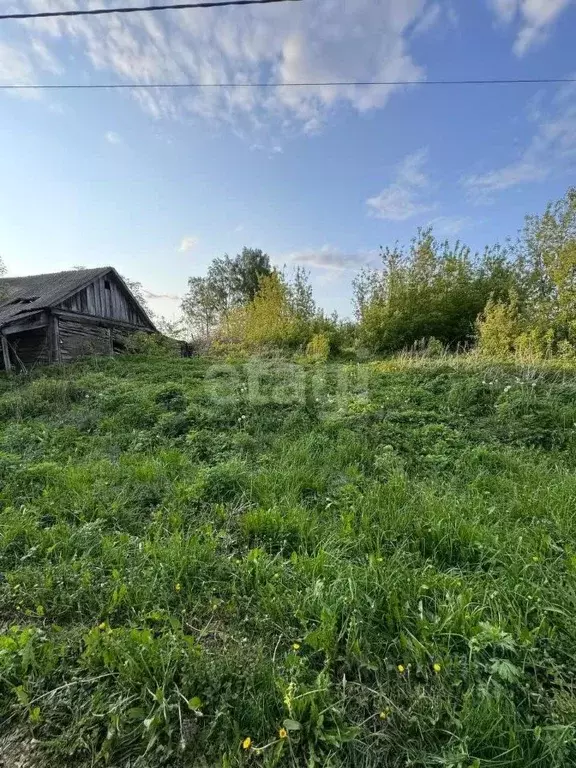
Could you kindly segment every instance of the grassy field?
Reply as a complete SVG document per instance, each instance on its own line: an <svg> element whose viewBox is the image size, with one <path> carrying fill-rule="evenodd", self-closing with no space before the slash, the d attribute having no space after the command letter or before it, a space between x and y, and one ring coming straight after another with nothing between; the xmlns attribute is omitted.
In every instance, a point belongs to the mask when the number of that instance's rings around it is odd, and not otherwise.
<svg viewBox="0 0 576 768"><path fill-rule="evenodd" d="M49 369L35 378L1 378L0 392L0 765L154 767L231 766L516 768L576 766L576 372L445 360L304 366L268 362L214 366L210 361L127 358Z"/></svg>

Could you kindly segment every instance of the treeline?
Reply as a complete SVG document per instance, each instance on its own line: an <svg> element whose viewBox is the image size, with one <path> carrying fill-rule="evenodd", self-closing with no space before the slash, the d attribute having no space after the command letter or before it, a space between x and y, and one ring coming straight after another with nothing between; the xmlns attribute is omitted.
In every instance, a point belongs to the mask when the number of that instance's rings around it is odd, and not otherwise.
<svg viewBox="0 0 576 768"><path fill-rule="evenodd" d="M269 256L260 249L245 248L234 258L227 256L214 259L204 277L191 277L188 282L188 290L182 303L182 311L187 328L192 330L195 341L201 345L216 347L239 345L247 349L280 348L294 350L301 349L317 356L327 356L330 350L337 351L347 344L353 344L352 324L340 321L336 315L329 317L316 306L308 272L299 266L290 272L272 267Z"/></svg>
<svg viewBox="0 0 576 768"><path fill-rule="evenodd" d="M461 243L438 242L431 229L419 230L409 247L381 248L381 267L363 270L353 281L355 321L344 321L335 315L327 316L315 303L308 272L300 266L291 272L272 267L268 255L260 250L246 248L234 258L227 256L213 260L205 277L191 277L182 307L185 322L197 341L210 346L237 345L252 351L270 347L306 352L309 356L320 357L354 348L373 354L387 354L411 348L461 350L476 348L483 354L501 356L524 352L534 356L576 355L576 189L570 189L562 200L549 205L542 216L529 216L516 242L505 247L491 246L478 255Z"/></svg>

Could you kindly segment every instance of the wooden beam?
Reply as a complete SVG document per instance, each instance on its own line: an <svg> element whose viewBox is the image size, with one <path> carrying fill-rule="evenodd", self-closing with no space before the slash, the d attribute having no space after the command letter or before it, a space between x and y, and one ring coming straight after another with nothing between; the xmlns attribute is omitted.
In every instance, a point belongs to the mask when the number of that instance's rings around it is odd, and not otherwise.
<svg viewBox="0 0 576 768"><path fill-rule="evenodd" d="M4 335L8 336L20 333L24 331L32 330L44 327L48 324L49 320L46 313L41 313L43 314L36 315L26 320L15 321L14 323L10 323L3 327L2 332Z"/></svg>
<svg viewBox="0 0 576 768"><path fill-rule="evenodd" d="M103 318L82 313L57 309L53 309L52 314L57 317L68 320L75 321L82 323L89 323L109 328L118 327L134 331L141 331L151 333L157 332L152 328L123 321L112 318Z"/></svg>
<svg viewBox="0 0 576 768"><path fill-rule="evenodd" d="M62 356L60 339L59 318L56 316L52 316L50 320L50 327L48 336L51 354L51 359L53 363L60 363L62 360Z"/></svg>
<svg viewBox="0 0 576 768"><path fill-rule="evenodd" d="M7 340L3 333L0 336L4 367L6 371L10 371L12 367L10 359L9 348Z"/></svg>

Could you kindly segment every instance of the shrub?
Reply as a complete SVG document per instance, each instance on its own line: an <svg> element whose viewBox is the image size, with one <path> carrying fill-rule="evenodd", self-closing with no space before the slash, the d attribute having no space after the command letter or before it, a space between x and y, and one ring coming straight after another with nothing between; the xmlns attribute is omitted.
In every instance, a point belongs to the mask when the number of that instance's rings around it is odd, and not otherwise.
<svg viewBox="0 0 576 768"><path fill-rule="evenodd" d="M504 357L515 351L517 339L521 332L521 324L518 311L517 297L513 294L508 301L496 301L492 296L488 301L484 311L477 320L477 332L479 351L486 356L497 357Z"/></svg>
<svg viewBox="0 0 576 768"><path fill-rule="evenodd" d="M330 352L330 343L327 335L322 333L315 334L307 345L306 350L306 355L311 361L318 362L324 362L328 359Z"/></svg>
<svg viewBox="0 0 576 768"><path fill-rule="evenodd" d="M506 261L505 254L497 248L487 250L481 256L473 255L470 250L459 243L452 246L447 242L439 243L430 230L420 230L407 252L398 248L382 250L383 269L364 271L354 283L356 310L360 343L374 352L391 352L411 347L417 340L435 338L444 346L468 345L473 341L475 321L492 293L498 301L514 284L513 266Z"/></svg>
<svg viewBox="0 0 576 768"><path fill-rule="evenodd" d="M180 346L177 341L161 334L153 334L142 332L138 332L125 338L125 345L126 351L132 354L142 354L147 356L162 357L179 356L180 352Z"/></svg>

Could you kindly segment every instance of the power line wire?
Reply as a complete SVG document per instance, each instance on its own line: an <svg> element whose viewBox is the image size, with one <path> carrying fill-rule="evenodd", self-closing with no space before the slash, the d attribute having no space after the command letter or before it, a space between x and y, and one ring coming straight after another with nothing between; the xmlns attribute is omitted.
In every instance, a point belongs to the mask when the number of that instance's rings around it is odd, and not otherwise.
<svg viewBox="0 0 576 768"><path fill-rule="evenodd" d="M238 6L287 2L301 2L301 0L222 0L222 2L213 1L194 3L181 3L175 4L125 7L62 11L54 11L30 13L20 13L0 14L0 20L21 20L60 17L136 13L169 10L202 9L224 6Z"/></svg>
<svg viewBox="0 0 576 768"><path fill-rule="evenodd" d="M576 83L576 78L533 78L531 79L481 79L435 80L355 81L293 82L255 82L241 83L235 82L213 83L155 83L145 84L141 83L83 84L78 83L70 84L0 84L0 90L66 90L147 89L151 90L158 89L250 88L317 87L330 87L353 86L362 87L381 86L462 86L506 85L531 84L535 85L556 84L571 84ZM274 0L257 0L270 2Z"/></svg>

